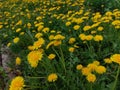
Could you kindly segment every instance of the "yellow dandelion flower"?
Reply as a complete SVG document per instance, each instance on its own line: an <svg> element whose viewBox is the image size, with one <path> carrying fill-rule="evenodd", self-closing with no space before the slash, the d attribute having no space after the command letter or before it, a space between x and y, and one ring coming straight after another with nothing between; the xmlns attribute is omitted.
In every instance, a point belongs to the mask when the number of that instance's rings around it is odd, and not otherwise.
<svg viewBox="0 0 120 90"><path fill-rule="evenodd" d="M84 34L80 34L79 37L81 40L86 40L86 35Z"/></svg>
<svg viewBox="0 0 120 90"><path fill-rule="evenodd" d="M43 55L41 51L37 50L35 51L31 51L27 56L28 61L32 68L33 66L34 68L37 67L39 60L42 60Z"/></svg>
<svg viewBox="0 0 120 90"><path fill-rule="evenodd" d="M73 28L75 29L73 30L77 30L81 27L78 25L75 25Z"/></svg>
<svg viewBox="0 0 120 90"><path fill-rule="evenodd" d="M17 31L15 32L20 32L21 30L21 28L19 28L15 30Z"/></svg>
<svg viewBox="0 0 120 90"><path fill-rule="evenodd" d="M89 41L93 39L93 36L91 35L86 35L85 39Z"/></svg>
<svg viewBox="0 0 120 90"><path fill-rule="evenodd" d="M83 67L82 70L82 74L86 76L91 73L91 72L90 68L86 67Z"/></svg>
<svg viewBox="0 0 120 90"><path fill-rule="evenodd" d="M58 78L57 74L53 73L49 75L47 79L49 82L55 82Z"/></svg>
<svg viewBox="0 0 120 90"><path fill-rule="evenodd" d="M47 49L54 44L54 41L52 41L49 43L48 44L46 47L46 49Z"/></svg>
<svg viewBox="0 0 120 90"><path fill-rule="evenodd" d="M65 22L67 23L64 25L69 26L71 25L71 22L67 21L69 22Z"/></svg>
<svg viewBox="0 0 120 90"><path fill-rule="evenodd" d="M98 25L102 22L98 22L94 24L90 27L92 28L96 28L94 27L100 26Z"/></svg>
<svg viewBox="0 0 120 90"><path fill-rule="evenodd" d="M56 46L58 46L62 43L61 40L55 40L54 42L53 40L53 45Z"/></svg>
<svg viewBox="0 0 120 90"><path fill-rule="evenodd" d="M105 58L104 61L105 63L110 64L112 63L112 60L109 58Z"/></svg>
<svg viewBox="0 0 120 90"><path fill-rule="evenodd" d="M29 51L30 50L34 50L36 48L33 46L28 46Z"/></svg>
<svg viewBox="0 0 120 90"><path fill-rule="evenodd" d="M21 63L21 59L22 58L18 57L16 59L16 65L20 65Z"/></svg>
<svg viewBox="0 0 120 90"><path fill-rule="evenodd" d="M17 37L13 39L14 44L15 43L18 43L20 39Z"/></svg>
<svg viewBox="0 0 120 90"><path fill-rule="evenodd" d="M8 42L7 47L10 47L11 43L9 43Z"/></svg>
<svg viewBox="0 0 120 90"><path fill-rule="evenodd" d="M54 35L50 35L49 38L49 40L53 40L54 39Z"/></svg>
<svg viewBox="0 0 120 90"><path fill-rule="evenodd" d="M95 71L95 70L97 67L98 66L92 63L90 64L87 65L87 66L90 70L91 71Z"/></svg>
<svg viewBox="0 0 120 90"><path fill-rule="evenodd" d="M80 64L76 66L77 71L78 70L80 70L84 67Z"/></svg>
<svg viewBox="0 0 120 90"><path fill-rule="evenodd" d="M37 33L35 36L35 38L39 38L44 35L41 33Z"/></svg>
<svg viewBox="0 0 120 90"><path fill-rule="evenodd" d="M50 33L55 33L56 31L55 30L51 30Z"/></svg>
<svg viewBox="0 0 120 90"><path fill-rule="evenodd" d="M96 66L98 67L94 70L99 74L102 74L106 72L106 68L103 66Z"/></svg>
<svg viewBox="0 0 120 90"><path fill-rule="evenodd" d="M20 20L15 24L18 25L22 25L22 20Z"/></svg>
<svg viewBox="0 0 120 90"><path fill-rule="evenodd" d="M92 62L94 63L92 64L98 65L96 66L100 65L100 62L96 60Z"/></svg>
<svg viewBox="0 0 120 90"><path fill-rule="evenodd" d="M45 33L49 32L50 29L46 27L45 29L44 27L42 31Z"/></svg>
<svg viewBox="0 0 120 90"><path fill-rule="evenodd" d="M112 23L112 25L117 26L115 25L120 25L120 20L114 20Z"/></svg>
<svg viewBox="0 0 120 90"><path fill-rule="evenodd" d="M55 54L51 54L47 57L51 60L52 60L57 56Z"/></svg>
<svg viewBox="0 0 120 90"><path fill-rule="evenodd" d="M14 78L11 82L9 90L22 90L25 85L24 84L24 78L20 76L18 76Z"/></svg>
<svg viewBox="0 0 120 90"><path fill-rule="evenodd" d="M96 79L96 76L95 75L90 73L91 74L88 74L86 78L88 81L89 82L90 82L94 83Z"/></svg>
<svg viewBox="0 0 120 90"><path fill-rule="evenodd" d="M98 42L103 40L103 36L101 35L97 35L94 37L94 41L98 41Z"/></svg>
<svg viewBox="0 0 120 90"><path fill-rule="evenodd" d="M90 32L92 33L90 34L95 34L97 32L94 30Z"/></svg>
<svg viewBox="0 0 120 90"><path fill-rule="evenodd" d="M84 26L83 30L85 31L89 31L87 30L91 29L91 26Z"/></svg>
<svg viewBox="0 0 120 90"><path fill-rule="evenodd" d="M31 23L27 23L27 27L30 28L32 26Z"/></svg>
<svg viewBox="0 0 120 90"><path fill-rule="evenodd" d="M96 29L99 31L103 31L104 28L101 26L100 26Z"/></svg>
<svg viewBox="0 0 120 90"><path fill-rule="evenodd" d="M111 56L110 59L114 62L120 65L120 54L115 54Z"/></svg>
<svg viewBox="0 0 120 90"><path fill-rule="evenodd" d="M30 13L27 13L27 14L28 19L32 18L31 17Z"/></svg>
<svg viewBox="0 0 120 90"><path fill-rule="evenodd" d="M36 41L35 41L33 45L35 49L37 49L41 47L45 42L46 41L42 38L40 38Z"/></svg>
<svg viewBox="0 0 120 90"><path fill-rule="evenodd" d="M44 27L45 26L41 25L36 29L39 31L41 31Z"/></svg>
<svg viewBox="0 0 120 90"><path fill-rule="evenodd" d="M54 39L57 40L61 40L65 39L65 37L59 34L55 36Z"/></svg>
<svg viewBox="0 0 120 90"><path fill-rule="evenodd" d="M0 25L0 30L3 26L4 25Z"/></svg>
<svg viewBox="0 0 120 90"><path fill-rule="evenodd" d="M24 35L25 33L26 32L21 32L20 35Z"/></svg>
<svg viewBox="0 0 120 90"><path fill-rule="evenodd" d="M71 44L72 44L77 40L74 38L70 38L68 43Z"/></svg>
<svg viewBox="0 0 120 90"><path fill-rule="evenodd" d="M70 47L69 50L69 52L74 52L75 50L75 48L74 47Z"/></svg>

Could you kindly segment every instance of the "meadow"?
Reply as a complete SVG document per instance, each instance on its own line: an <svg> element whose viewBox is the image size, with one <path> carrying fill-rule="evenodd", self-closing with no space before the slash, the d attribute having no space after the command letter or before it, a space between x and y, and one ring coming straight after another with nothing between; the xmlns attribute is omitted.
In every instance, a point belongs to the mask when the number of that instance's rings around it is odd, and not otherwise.
<svg viewBox="0 0 120 90"><path fill-rule="evenodd" d="M120 36L120 0L4 0L0 2L0 47L3 45L8 47L11 51L13 55L7 63L9 67L9 72L14 72L15 77L9 78L2 66L0 66L0 76L5 79L0 81L0 90L17 90L119 90L120 88ZM5 82L8 85L4 85Z"/></svg>

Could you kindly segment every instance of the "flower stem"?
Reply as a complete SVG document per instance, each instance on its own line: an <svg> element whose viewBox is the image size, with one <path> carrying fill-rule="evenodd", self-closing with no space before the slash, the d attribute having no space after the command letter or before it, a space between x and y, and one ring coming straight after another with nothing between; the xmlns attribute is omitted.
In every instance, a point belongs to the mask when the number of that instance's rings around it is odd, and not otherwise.
<svg viewBox="0 0 120 90"><path fill-rule="evenodd" d="M90 90L94 90L92 88L92 83L90 83Z"/></svg>
<svg viewBox="0 0 120 90"><path fill-rule="evenodd" d="M63 52L60 46L60 51L61 57L59 54L54 48L53 46L52 48L53 50L61 61L62 64L64 69L66 75L66 73L65 62Z"/></svg>
<svg viewBox="0 0 120 90"><path fill-rule="evenodd" d="M47 78L45 77L34 77L26 76L26 78L32 78L36 79Z"/></svg>
<svg viewBox="0 0 120 90"><path fill-rule="evenodd" d="M117 90L115 89L116 87L116 86L119 74L120 70L120 64L118 67L117 74L115 78L115 81L113 85L112 90Z"/></svg>
<svg viewBox="0 0 120 90"><path fill-rule="evenodd" d="M64 71L65 69L65 75L66 73L65 61L63 53L61 46L60 47L61 59L61 61L63 65Z"/></svg>

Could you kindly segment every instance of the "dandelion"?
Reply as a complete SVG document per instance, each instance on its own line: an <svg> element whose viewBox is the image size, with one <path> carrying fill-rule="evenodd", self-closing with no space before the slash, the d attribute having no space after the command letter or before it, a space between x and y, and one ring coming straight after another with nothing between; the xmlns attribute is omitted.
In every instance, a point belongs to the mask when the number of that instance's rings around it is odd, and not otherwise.
<svg viewBox="0 0 120 90"><path fill-rule="evenodd" d="M36 29L39 31L41 31L44 27L45 26L41 25Z"/></svg>
<svg viewBox="0 0 120 90"><path fill-rule="evenodd" d="M3 26L4 25L0 25L0 30Z"/></svg>
<svg viewBox="0 0 120 90"><path fill-rule="evenodd" d="M56 31L55 30L51 30L50 33L55 33Z"/></svg>
<svg viewBox="0 0 120 90"><path fill-rule="evenodd" d="M120 54L115 54L111 56L110 59L114 62L120 65Z"/></svg>
<svg viewBox="0 0 120 90"><path fill-rule="evenodd" d="M82 74L86 76L91 73L91 72L90 68L86 67L82 68Z"/></svg>
<svg viewBox="0 0 120 90"><path fill-rule="evenodd" d="M49 40L53 40L54 39L54 35L50 35L49 38Z"/></svg>
<svg viewBox="0 0 120 90"><path fill-rule="evenodd" d="M90 34L95 34L97 32L94 30L90 32L92 33Z"/></svg>
<svg viewBox="0 0 120 90"><path fill-rule="evenodd" d="M46 49L47 49L54 44L54 41L52 41L49 43L48 44L46 47Z"/></svg>
<svg viewBox="0 0 120 90"><path fill-rule="evenodd" d="M61 40L65 39L65 37L59 34L55 36L54 39L57 40Z"/></svg>
<svg viewBox="0 0 120 90"><path fill-rule="evenodd" d="M18 76L14 78L11 82L11 84L9 90L22 90L25 85L24 84L24 78L20 76Z"/></svg>
<svg viewBox="0 0 120 90"><path fill-rule="evenodd" d="M27 23L27 27L30 28L32 26L31 23Z"/></svg>
<svg viewBox="0 0 120 90"><path fill-rule="evenodd" d="M81 40L86 40L86 35L84 34L80 34L79 37Z"/></svg>
<svg viewBox="0 0 120 90"><path fill-rule="evenodd" d="M35 36L35 38L39 38L44 35L41 33L37 33Z"/></svg>
<svg viewBox="0 0 120 90"><path fill-rule="evenodd" d="M37 50L33 51L31 51L27 56L28 61L32 68L33 66L34 68L37 67L39 61L42 60L43 55L41 51Z"/></svg>
<svg viewBox="0 0 120 90"><path fill-rule="evenodd" d="M27 14L28 19L32 18L31 17L30 13L27 13Z"/></svg>
<svg viewBox="0 0 120 90"><path fill-rule="evenodd" d="M57 56L55 54L51 54L47 57L51 60L53 59Z"/></svg>
<svg viewBox="0 0 120 90"><path fill-rule="evenodd" d="M78 18L76 21L77 24L79 24L85 21L81 18Z"/></svg>
<svg viewBox="0 0 120 90"><path fill-rule="evenodd" d="M70 38L69 40L69 44L73 44L76 40L75 38Z"/></svg>
<svg viewBox="0 0 120 90"><path fill-rule="evenodd" d="M103 36L101 35L97 35L94 37L94 41L98 41L98 42L103 40Z"/></svg>
<svg viewBox="0 0 120 90"><path fill-rule="evenodd" d="M98 31L102 31L104 28L101 26L100 25L97 29Z"/></svg>
<svg viewBox="0 0 120 90"><path fill-rule="evenodd" d="M92 62L94 63L92 64L98 65L96 66L100 65L100 62L96 60Z"/></svg>
<svg viewBox="0 0 120 90"><path fill-rule="evenodd" d="M93 39L93 36L91 35L86 35L85 39L89 41Z"/></svg>
<svg viewBox="0 0 120 90"><path fill-rule="evenodd" d="M84 67L80 64L76 66L77 71L78 70L80 70Z"/></svg>
<svg viewBox="0 0 120 90"><path fill-rule="evenodd" d="M21 32L20 35L24 35L25 33L26 32Z"/></svg>
<svg viewBox="0 0 120 90"><path fill-rule="evenodd" d="M34 45L35 49L37 49L41 47L45 42L46 41L42 38L39 38L35 43L34 41L33 47Z"/></svg>
<svg viewBox="0 0 120 90"><path fill-rule="evenodd" d="M112 63L112 60L109 58L105 58L104 61L105 63L110 64Z"/></svg>
<svg viewBox="0 0 120 90"><path fill-rule="evenodd" d="M21 30L21 28L19 28L15 30L17 31L15 32L20 32Z"/></svg>
<svg viewBox="0 0 120 90"><path fill-rule="evenodd" d="M15 24L18 25L22 25L22 20L20 20Z"/></svg>
<svg viewBox="0 0 120 90"><path fill-rule="evenodd" d="M103 66L96 66L98 67L94 70L99 74L102 74L106 72L106 68Z"/></svg>
<svg viewBox="0 0 120 90"><path fill-rule="evenodd" d="M70 47L69 50L69 52L74 52L75 50L75 48L74 47Z"/></svg>
<svg viewBox="0 0 120 90"><path fill-rule="evenodd" d="M11 43L9 43L8 42L7 47L10 47Z"/></svg>
<svg viewBox="0 0 120 90"><path fill-rule="evenodd" d="M91 26L84 26L83 30L85 31L89 31L87 30L91 29Z"/></svg>
<svg viewBox="0 0 120 90"><path fill-rule="evenodd" d="M21 63L21 59L22 58L18 57L16 59L16 65L20 65Z"/></svg>
<svg viewBox="0 0 120 90"><path fill-rule="evenodd" d="M57 74L53 73L49 75L47 79L48 79L49 82L55 82L58 78Z"/></svg>
<svg viewBox="0 0 120 90"><path fill-rule="evenodd" d="M36 48L33 46L28 46L29 51L30 50L34 50Z"/></svg>
<svg viewBox="0 0 120 90"><path fill-rule="evenodd" d="M18 43L20 39L17 37L13 39L14 44L15 43Z"/></svg>
<svg viewBox="0 0 120 90"><path fill-rule="evenodd" d="M67 21L69 22L65 22L67 23L64 25L69 26L71 25L71 22Z"/></svg>
<svg viewBox="0 0 120 90"><path fill-rule="evenodd" d="M88 81L89 82L90 82L94 83L96 79L96 76L95 75L90 73L91 74L88 74L86 78Z"/></svg>
<svg viewBox="0 0 120 90"><path fill-rule="evenodd" d="M77 30L81 27L78 25L75 25L73 28L75 29L73 30Z"/></svg>
<svg viewBox="0 0 120 90"><path fill-rule="evenodd" d="M62 43L61 40L55 40L54 42L53 40L53 45L56 46L58 46Z"/></svg>
<svg viewBox="0 0 120 90"><path fill-rule="evenodd" d="M50 29L46 27L45 29L44 27L42 31L45 33L49 32Z"/></svg>
<svg viewBox="0 0 120 90"><path fill-rule="evenodd" d="M95 71L95 70L97 67L98 66L92 63L90 64L87 65L87 66L90 70L91 71Z"/></svg>

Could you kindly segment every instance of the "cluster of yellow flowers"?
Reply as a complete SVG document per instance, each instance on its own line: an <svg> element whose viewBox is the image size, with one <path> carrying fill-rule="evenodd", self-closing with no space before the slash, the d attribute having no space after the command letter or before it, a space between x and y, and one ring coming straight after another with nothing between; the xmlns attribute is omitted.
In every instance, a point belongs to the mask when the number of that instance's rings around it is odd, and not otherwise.
<svg viewBox="0 0 120 90"><path fill-rule="evenodd" d="M85 41L89 41L93 39L93 40L98 42L103 40L103 36L101 35L94 35L96 36L90 35L80 34L79 37L80 39Z"/></svg>
<svg viewBox="0 0 120 90"><path fill-rule="evenodd" d="M113 56L112 54L110 58L106 58L104 59L105 63L111 64L112 62L116 63L120 65L120 54L113 54Z"/></svg>
<svg viewBox="0 0 120 90"><path fill-rule="evenodd" d="M102 74L106 72L106 68L104 66L100 65L100 62L98 61L94 61L94 62L87 65L87 67L84 67L80 64L76 66L77 71L78 70L81 70L83 76L84 75L85 75L87 80L90 82L92 82L92 83L96 81L96 77L94 73L97 72L95 73Z"/></svg>
<svg viewBox="0 0 120 90"><path fill-rule="evenodd" d="M85 0L75 0L77 1L71 0L21 0L21 2L20 7L17 6L16 2L20 2L19 0L9 0L9 3L6 2L5 6L2 8L6 7L11 9L9 10L11 11L4 11L2 16L0 12L0 19L3 18L8 18L0 21L0 30L4 29L9 30L9 34L5 33L3 34L6 39L10 34L10 38L12 38L12 40L8 42L7 46L9 47L13 44L15 45L22 44L25 49L27 47L27 51L29 51L24 59L27 57L27 60L31 67L36 68L39 64L40 61L45 59L46 61L49 60L50 64L56 60L57 62L58 57L63 58L64 58L64 54L60 56L61 52L60 53L58 47L63 45L65 50L64 50L67 56L66 56L65 60L61 61L64 66L64 68L66 68L65 66L67 62L66 58L69 58L74 54L79 57L81 52L81 48L85 48L83 43L88 42L94 42L90 45L92 45L95 43L103 42L103 41L108 36L104 35L104 30L105 32L110 31L105 28L109 26L111 27L109 28L114 28L119 30L120 26L120 11L117 9L110 11L106 12L103 16L100 12L92 13L91 14L90 10L85 10L84 6L83 4ZM82 75L85 76L88 81L94 83L97 79L97 74L102 74L106 72L107 68L104 66L100 65L100 61L93 61L93 63L89 63L86 67L81 64L77 65L76 68L79 71L81 71ZM18 76L12 80L10 87L10 90L21 90L25 86L23 77ZM109 64L113 62L119 64L120 66L120 54L115 54L110 57L111 58L106 58L104 59L105 63L109 63ZM48 82L53 82L57 81L59 75L55 73L51 73L47 78ZM23 61L19 54L18 55L15 59L15 62L17 66L21 65L22 61ZM27 44L27 40L23 42L22 36L28 37L31 41L31 44ZM65 8L69 9L65 13L63 9L63 6L67 6ZM69 8L74 7L77 6L78 10L71 9ZM13 4L9 5L10 1L15 3ZM58 49L56 52L52 49ZM86 53L83 49L82 54L83 53ZM26 5L33 5L33 7L29 6ZM95 49L97 48L93 46L94 50ZM12 32L14 36L11 36ZM79 45L84 47L80 47L79 49ZM69 52L71 56L69 56L68 52ZM59 62L61 60L58 60L58 64ZM12 13L11 10L12 10L14 11ZM26 45L25 48L24 44ZM61 67L58 68L62 69ZM16 8L16 10L13 9Z"/></svg>
<svg viewBox="0 0 120 90"><path fill-rule="evenodd" d="M49 43L48 44L46 47L47 50L50 46L54 45L52 46L58 46L63 42L61 41L65 39L65 37L60 34L54 36L52 36L51 40L53 40Z"/></svg>

